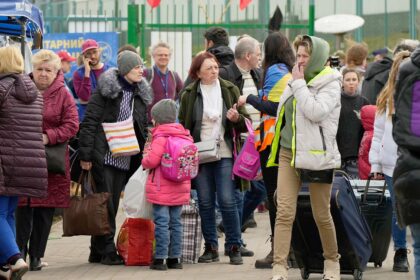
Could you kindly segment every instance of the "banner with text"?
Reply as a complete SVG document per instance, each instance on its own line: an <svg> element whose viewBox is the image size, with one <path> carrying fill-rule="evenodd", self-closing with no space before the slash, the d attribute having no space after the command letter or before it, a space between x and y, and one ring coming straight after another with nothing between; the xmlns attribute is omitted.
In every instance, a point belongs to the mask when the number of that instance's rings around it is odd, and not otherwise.
<svg viewBox="0 0 420 280"><path fill-rule="evenodd" d="M44 34L43 47L44 49L48 49L57 52L61 50L67 50L72 56L77 58L81 52L81 47L85 39L93 39L97 41L100 47L102 52L101 57L101 61L109 64L113 66L117 66L117 53L119 46L119 42L118 33L114 32L99 32L97 33L56 33ZM71 73L77 68L77 64L75 62L72 68Z"/></svg>

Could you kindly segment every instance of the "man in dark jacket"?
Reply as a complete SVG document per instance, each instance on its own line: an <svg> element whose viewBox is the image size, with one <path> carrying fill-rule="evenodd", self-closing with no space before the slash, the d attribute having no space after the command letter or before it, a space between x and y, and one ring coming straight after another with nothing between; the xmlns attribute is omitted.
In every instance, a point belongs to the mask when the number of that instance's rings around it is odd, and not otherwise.
<svg viewBox="0 0 420 280"><path fill-rule="evenodd" d="M398 157L393 176L393 180L397 206L398 222L400 226L410 225L412 235L415 261L415 269L416 279L420 279L420 214L420 176L420 116L416 114L416 110L420 105L418 99L420 95L419 83L420 67L420 46L412 54L410 59L401 65L395 92L395 114L393 120L393 136L395 141L398 145Z"/></svg>
<svg viewBox="0 0 420 280"><path fill-rule="evenodd" d="M261 86L260 82L261 76L260 71L258 68L261 57L260 43L252 37L247 36L240 39L235 48L235 60L227 66L222 66L219 71L219 76L223 79L230 81L239 88L241 96L255 95L258 96L258 91ZM257 206L265 199L266 195L265 187L261 179L257 181L251 181L251 189L243 194L241 190L237 188L237 200L239 216L241 220L242 232L249 226L257 226L253 217L253 213ZM246 111L250 114L254 127L258 125L260 121L260 112L250 105L246 105ZM254 253L241 246L241 256L253 256Z"/></svg>
<svg viewBox="0 0 420 280"><path fill-rule="evenodd" d="M220 66L227 66L234 61L234 54L229 45L229 35L227 31L223 28L215 26L217 27L212 27L206 30L204 34L205 42L205 47L206 51L212 53L216 57L218 62L219 62ZM184 90L192 81L192 80L189 75L184 83Z"/></svg>
<svg viewBox="0 0 420 280"><path fill-rule="evenodd" d="M212 27L208 29L204 32L206 50L214 55L222 66L226 66L232 63L234 59L234 55L232 51L229 46L229 36L228 32L224 29L220 27Z"/></svg>
<svg viewBox="0 0 420 280"><path fill-rule="evenodd" d="M369 64L366 71L362 86L361 94L368 99L370 104L375 105L377 97L388 80L389 73L393 62L392 58L384 57L382 60L376 61ZM398 53L402 51L407 50L411 52L415 49L419 42L416 40L402 40L395 48L393 54L394 56Z"/></svg>

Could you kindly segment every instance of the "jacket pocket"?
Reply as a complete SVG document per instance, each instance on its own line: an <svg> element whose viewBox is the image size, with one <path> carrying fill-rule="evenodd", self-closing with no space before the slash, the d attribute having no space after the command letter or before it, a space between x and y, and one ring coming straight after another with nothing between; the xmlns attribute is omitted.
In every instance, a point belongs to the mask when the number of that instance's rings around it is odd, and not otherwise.
<svg viewBox="0 0 420 280"><path fill-rule="evenodd" d="M321 126L319 126L320 134L322 142L322 145L323 151L326 151L326 144L324 135L323 130Z"/></svg>

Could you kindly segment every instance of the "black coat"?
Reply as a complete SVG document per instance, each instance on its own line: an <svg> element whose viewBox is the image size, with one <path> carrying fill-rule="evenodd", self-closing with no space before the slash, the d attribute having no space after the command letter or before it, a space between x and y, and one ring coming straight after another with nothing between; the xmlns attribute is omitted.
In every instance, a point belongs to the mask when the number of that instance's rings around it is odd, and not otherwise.
<svg viewBox="0 0 420 280"><path fill-rule="evenodd" d="M402 225L407 225L415 223L420 223L420 185L420 137L412 131L419 131L419 126L417 122L418 116L412 112L413 108L419 107L419 104L414 104L415 100L412 96L415 89L413 85L420 78L420 48L417 48L412 54L409 60L402 63L400 67L394 96L395 104L395 114L393 118L393 137L399 148L398 153L399 154L393 176L393 185L395 192L397 203L398 222Z"/></svg>
<svg viewBox="0 0 420 280"><path fill-rule="evenodd" d="M393 176L393 187L395 192L396 198L397 211L398 223L403 226L415 223L420 223L420 180L420 154L414 153L407 149L403 148L399 148L399 154Z"/></svg>
<svg viewBox="0 0 420 280"><path fill-rule="evenodd" d="M392 59L386 57L379 61L373 62L369 64L365 73L364 80L363 79L361 94L368 99L369 103L376 106L376 100L380 92L388 80L390 70L393 62Z"/></svg>
<svg viewBox="0 0 420 280"><path fill-rule="evenodd" d="M220 67L219 72L219 77L225 80L227 80L231 82L239 88L241 94L242 96L242 91L244 82L242 76L242 74L234 61L229 65ZM261 73L260 69L251 69L250 73L252 77L256 87L259 89L261 88Z"/></svg>
<svg viewBox="0 0 420 280"><path fill-rule="evenodd" d="M101 75L98 84L97 90L92 94L87 107L84 119L81 125L79 140L79 150L80 160L92 162L93 168L93 175L97 178L102 178L104 161L104 157L109 148L101 123L106 122L110 123L116 122L118 117L123 94L121 83L118 78L118 70L115 68L111 68ZM134 127L141 151L143 151L144 145L147 139L148 132L147 127L148 123L147 118L147 106L152 103L153 97L152 90L147 81L143 78L134 92L134 108L133 113ZM141 154L132 157L129 175L140 165L141 159Z"/></svg>

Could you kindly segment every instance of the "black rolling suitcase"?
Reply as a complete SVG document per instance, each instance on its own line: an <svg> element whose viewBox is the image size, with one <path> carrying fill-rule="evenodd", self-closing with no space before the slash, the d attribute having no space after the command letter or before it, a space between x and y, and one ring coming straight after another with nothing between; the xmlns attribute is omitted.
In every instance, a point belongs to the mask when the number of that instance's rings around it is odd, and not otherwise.
<svg viewBox="0 0 420 280"><path fill-rule="evenodd" d="M336 230L340 259L341 274L352 274L355 280L361 280L367 263L372 252L371 244L372 240L369 228L361 212L353 190L348 179L342 175L337 175L334 179L331 197L331 210ZM310 198L308 189L303 186L298 198L296 217L294 222L292 236L292 245L296 260L301 272L302 279L308 279L310 273L323 273L323 264L324 260L322 247L317 227L313 218L310 203Z"/></svg>
<svg viewBox="0 0 420 280"><path fill-rule="evenodd" d="M361 180L351 180L350 182L353 188L357 199L358 199L361 210L370 228L372 236L372 254L370 257L369 262L373 262L375 267L381 267L384 260L386 259L391 240L392 226L392 203L389 191L386 188L385 181Z"/></svg>

